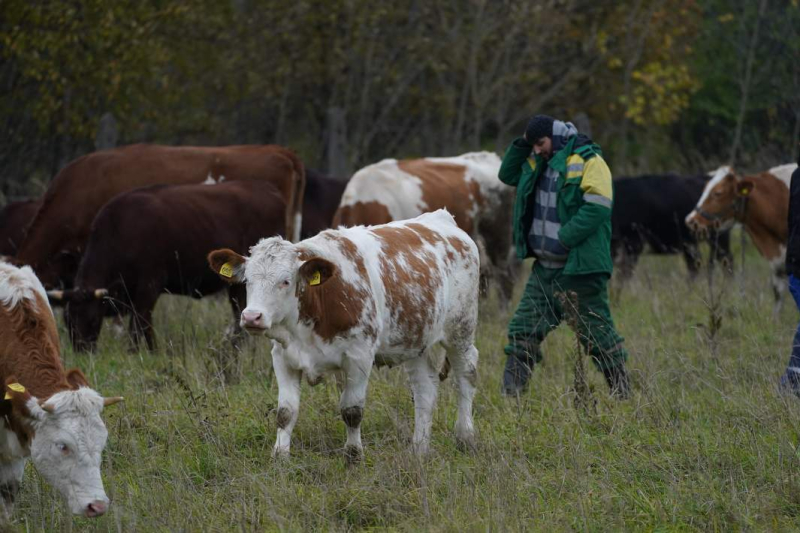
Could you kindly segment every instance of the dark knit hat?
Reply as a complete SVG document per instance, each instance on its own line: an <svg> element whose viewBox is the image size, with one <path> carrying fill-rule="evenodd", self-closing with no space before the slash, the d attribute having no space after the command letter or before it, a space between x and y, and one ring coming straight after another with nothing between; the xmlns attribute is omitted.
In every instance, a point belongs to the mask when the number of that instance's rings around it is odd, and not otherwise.
<svg viewBox="0 0 800 533"><path fill-rule="evenodd" d="M554 118L547 115L534 115L529 121L526 127L525 134L527 141L533 144L543 137L552 137L553 133L553 128Z"/></svg>

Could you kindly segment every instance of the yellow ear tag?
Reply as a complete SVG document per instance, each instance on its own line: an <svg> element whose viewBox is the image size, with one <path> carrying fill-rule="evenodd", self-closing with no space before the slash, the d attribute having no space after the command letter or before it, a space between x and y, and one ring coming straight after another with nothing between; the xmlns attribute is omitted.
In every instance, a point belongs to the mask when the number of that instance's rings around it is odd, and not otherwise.
<svg viewBox="0 0 800 533"><path fill-rule="evenodd" d="M232 278L233 274L233 268L231 264L226 262L221 267L219 271L219 274L227 278Z"/></svg>
<svg viewBox="0 0 800 533"><path fill-rule="evenodd" d="M750 194L750 190L749 188L745 188L741 190L740 193L743 196L747 196Z"/></svg>
<svg viewBox="0 0 800 533"><path fill-rule="evenodd" d="M25 387L18 383L14 383L7 385L8 388L16 392L22 393L25 392ZM4 399L8 400L12 399L11 395L7 392L6 393Z"/></svg>
<svg viewBox="0 0 800 533"><path fill-rule="evenodd" d="M309 281L309 285L311 286L315 286L320 284L321 282L321 275L320 271L315 271L312 275Z"/></svg>

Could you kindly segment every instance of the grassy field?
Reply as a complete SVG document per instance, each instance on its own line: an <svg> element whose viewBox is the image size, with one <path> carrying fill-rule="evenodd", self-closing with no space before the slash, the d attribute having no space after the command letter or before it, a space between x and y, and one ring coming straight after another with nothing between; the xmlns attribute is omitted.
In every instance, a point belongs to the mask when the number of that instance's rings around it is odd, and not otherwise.
<svg viewBox="0 0 800 533"><path fill-rule="evenodd" d="M800 527L800 401L777 394L776 383L785 365L798 315L789 294L781 312L774 316L766 262L748 256L744 276L715 280L715 290L725 284L720 306L721 327L712 343L708 343L709 287L703 278L689 285L680 258L644 256L633 279L620 291L615 289L614 317L629 349L634 395L626 402L611 401L600 373L589 370L597 406L596 414L573 408L574 337L564 325L544 344L545 362L535 371L530 392L517 402L499 395L507 314L491 303L483 306L477 343L481 356L475 414L480 443L475 453L460 453L454 440L455 392L450 381L442 384L430 456L419 462L409 451L414 409L402 369L381 369L373 372L362 428L366 459L357 467L346 467L342 449L345 439L335 380L329 379L313 389L305 385L290 460L275 462L269 457L276 430L277 393L265 339L252 339L242 354L231 358L221 334L230 316L224 299L162 298L157 311L160 345L158 353L129 353L125 343L104 330L99 352L91 357L65 350L66 365L79 365L102 394L126 396L126 402L105 411L110 435L104 463L105 488L113 501L109 514L95 521L69 516L60 500L29 464L13 530L18 531L176 531L353 530L368 529L458 531L517 530L795 530Z"/></svg>

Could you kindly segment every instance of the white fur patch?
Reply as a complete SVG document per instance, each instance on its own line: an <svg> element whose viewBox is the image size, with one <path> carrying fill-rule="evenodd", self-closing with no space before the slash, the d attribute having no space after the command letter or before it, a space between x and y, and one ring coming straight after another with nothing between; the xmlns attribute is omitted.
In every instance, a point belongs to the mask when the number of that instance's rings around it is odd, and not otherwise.
<svg viewBox="0 0 800 533"><path fill-rule="evenodd" d="M27 266L20 268L10 264L0 261L0 303L9 309L13 309L19 302L25 299L35 302L35 294L37 291L46 303L48 301L45 289L31 268ZM48 302L48 309L50 309Z"/></svg>
<svg viewBox="0 0 800 533"><path fill-rule="evenodd" d="M768 173L773 175L780 180L789 188L791 180L791 176L793 172L797 169L798 165L794 163L782 165L769 169Z"/></svg>
<svg viewBox="0 0 800 533"><path fill-rule="evenodd" d="M728 166L721 166L715 171L708 173L713 176L706 185L701 196L696 205L696 207L701 207L707 199L712 190L730 173L734 171Z"/></svg>
<svg viewBox="0 0 800 533"><path fill-rule="evenodd" d="M399 220L411 218L427 210L428 206L422 199L422 181L416 176L407 173L401 170L396 159L386 159L368 166L356 172L348 183L339 206L350 206L360 202L364 203L375 202L386 206L389 213L393 220Z"/></svg>
<svg viewBox="0 0 800 533"><path fill-rule="evenodd" d="M102 411L104 401L102 396L93 389L86 387L81 387L77 390L73 390L63 391L55 394L48 399L46 404L53 407L55 414L60 414L68 412L73 412L82 416L88 416Z"/></svg>

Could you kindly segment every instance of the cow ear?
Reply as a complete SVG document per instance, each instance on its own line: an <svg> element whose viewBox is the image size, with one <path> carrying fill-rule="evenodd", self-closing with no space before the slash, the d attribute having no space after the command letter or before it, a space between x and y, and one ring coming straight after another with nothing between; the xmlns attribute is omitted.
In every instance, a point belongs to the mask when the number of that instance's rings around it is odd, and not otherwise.
<svg viewBox="0 0 800 533"><path fill-rule="evenodd" d="M213 251L207 257L209 265L212 271L216 272L223 280L232 283L240 283L244 281L244 266L246 258L227 248Z"/></svg>
<svg viewBox="0 0 800 533"><path fill-rule="evenodd" d="M333 263L325 259L317 257L309 260L302 264L299 270L300 280L299 286L320 286L336 274L337 268Z"/></svg>
<svg viewBox="0 0 800 533"><path fill-rule="evenodd" d="M72 390L76 390L82 387L89 387L89 384L85 376L79 368L73 368L67 372L66 379Z"/></svg>
<svg viewBox="0 0 800 533"><path fill-rule="evenodd" d="M44 414L36 402L31 403L30 401L33 397L23 384L18 382L14 376L9 376L6 380L4 388L4 400L12 402L12 410L23 417L32 418L40 418ZM32 413L31 408L35 409L36 412Z"/></svg>
<svg viewBox="0 0 800 533"><path fill-rule="evenodd" d="M750 180L742 180L737 182L737 186L736 190L738 196L745 197L749 196L752 192L755 187L755 183Z"/></svg>

